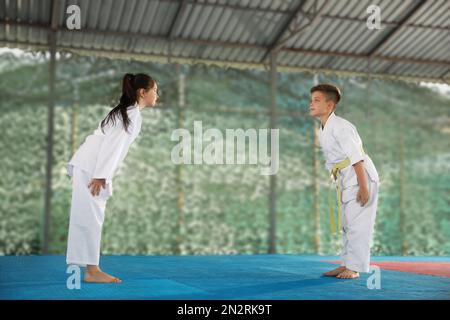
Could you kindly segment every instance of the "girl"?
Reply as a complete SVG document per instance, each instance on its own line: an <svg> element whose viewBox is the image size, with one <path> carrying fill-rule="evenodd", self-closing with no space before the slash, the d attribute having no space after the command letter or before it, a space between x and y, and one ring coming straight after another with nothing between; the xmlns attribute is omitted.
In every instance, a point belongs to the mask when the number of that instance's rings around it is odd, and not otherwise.
<svg viewBox="0 0 450 320"><path fill-rule="evenodd" d="M67 256L66 263L86 267L84 281L88 282L111 283L121 283L120 279L102 272L99 266L101 234L107 200L112 194L112 179L116 170L125 157L131 145L140 132L142 119L141 114L142 108L155 106L158 97L156 81L146 74L127 74L123 77L122 86L122 95L119 103L101 122L93 134L89 135L73 156L67 167L69 176L73 177L72 181L73 187L68 237Z"/></svg>

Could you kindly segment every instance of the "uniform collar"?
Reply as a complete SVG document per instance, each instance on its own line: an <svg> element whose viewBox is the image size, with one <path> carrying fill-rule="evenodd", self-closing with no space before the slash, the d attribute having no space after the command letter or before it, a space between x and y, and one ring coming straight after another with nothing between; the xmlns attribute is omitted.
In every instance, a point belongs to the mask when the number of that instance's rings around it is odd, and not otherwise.
<svg viewBox="0 0 450 320"><path fill-rule="evenodd" d="M336 118L336 116L334 112L334 110L329 116L323 128L322 129L322 125L319 121L319 124L320 130L324 131L327 127L330 127Z"/></svg>
<svg viewBox="0 0 450 320"><path fill-rule="evenodd" d="M141 111L139 107L138 102L137 102L133 105L131 105L127 108L130 110L134 108L135 108L140 112Z"/></svg>

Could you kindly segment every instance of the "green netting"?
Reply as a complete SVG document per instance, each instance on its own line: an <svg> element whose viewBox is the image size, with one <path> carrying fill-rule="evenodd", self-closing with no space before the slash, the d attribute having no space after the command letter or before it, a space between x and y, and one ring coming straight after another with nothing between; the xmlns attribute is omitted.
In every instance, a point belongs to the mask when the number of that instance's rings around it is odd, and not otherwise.
<svg viewBox="0 0 450 320"><path fill-rule="evenodd" d="M255 165L174 165L169 156L176 143L169 138L175 128L184 127L193 133L194 121L202 121L203 129L216 128L225 134L226 129L269 128L269 95L268 76L266 72L227 70L213 67L195 66L181 68L186 80L186 101L182 112L178 110L178 87L180 70L173 66L77 57L62 57L58 64L55 117L53 186L50 252L60 254L65 253L71 193L71 184L64 167L74 151L96 127L118 94L121 75L126 72L148 72L157 79L162 93L162 109L144 111L142 130L114 181L114 194L107 205L101 252L108 254L197 254L266 253L269 247L269 177L260 175L260 167ZM344 95L337 113L355 124L364 142L365 150L374 160L382 180L374 245L374 254L450 255L450 179L449 98L418 85L386 81L321 76L319 80L337 83L343 89ZM45 59L26 59L2 55L0 90L1 161L0 172L0 254L37 254L41 247L44 208L47 120L47 91L48 65ZM329 230L327 195L329 185L322 155L314 144L313 121L306 115L312 74L281 74L279 80L278 111L277 127L280 131L280 159L276 193L277 233L277 253L312 253L335 254L339 248L339 239L331 237Z"/></svg>

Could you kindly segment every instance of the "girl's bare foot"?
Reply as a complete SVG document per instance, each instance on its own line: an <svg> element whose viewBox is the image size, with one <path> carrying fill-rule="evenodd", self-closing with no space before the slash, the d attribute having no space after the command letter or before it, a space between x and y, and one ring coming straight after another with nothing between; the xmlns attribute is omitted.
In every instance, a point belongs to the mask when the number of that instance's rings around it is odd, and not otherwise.
<svg viewBox="0 0 450 320"><path fill-rule="evenodd" d="M355 271L353 271L349 269L344 269L346 270L337 275L337 278L342 279L355 279L359 277L359 273Z"/></svg>
<svg viewBox="0 0 450 320"><path fill-rule="evenodd" d="M342 266L332 270L322 274L324 275L322 276L335 277L341 273L346 270L346 267L344 266Z"/></svg>
<svg viewBox="0 0 450 320"><path fill-rule="evenodd" d="M121 279L112 276L100 270L101 269L97 266L87 266L84 277L84 281L86 282L97 283L121 283Z"/></svg>

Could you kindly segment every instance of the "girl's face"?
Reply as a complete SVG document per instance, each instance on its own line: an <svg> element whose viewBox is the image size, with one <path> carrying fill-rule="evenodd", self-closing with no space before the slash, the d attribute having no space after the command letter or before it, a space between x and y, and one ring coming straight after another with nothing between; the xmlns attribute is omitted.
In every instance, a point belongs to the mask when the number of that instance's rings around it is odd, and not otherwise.
<svg viewBox="0 0 450 320"><path fill-rule="evenodd" d="M149 89L150 90L140 89L139 92L139 104L142 104L146 106L144 107L154 107L156 103L159 96L157 92L158 88L157 84L155 81L153 88Z"/></svg>

